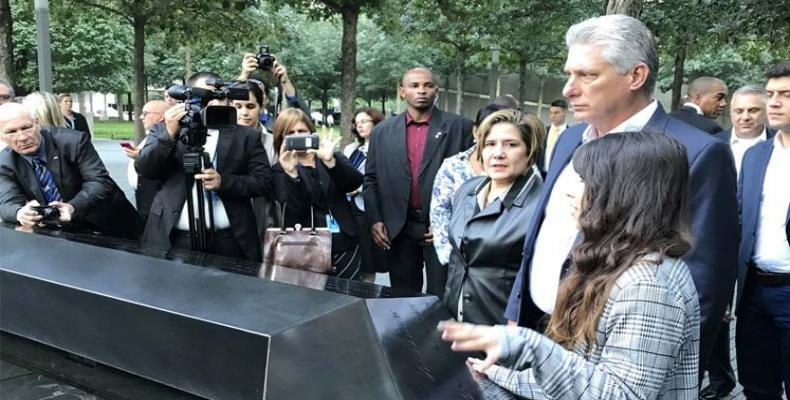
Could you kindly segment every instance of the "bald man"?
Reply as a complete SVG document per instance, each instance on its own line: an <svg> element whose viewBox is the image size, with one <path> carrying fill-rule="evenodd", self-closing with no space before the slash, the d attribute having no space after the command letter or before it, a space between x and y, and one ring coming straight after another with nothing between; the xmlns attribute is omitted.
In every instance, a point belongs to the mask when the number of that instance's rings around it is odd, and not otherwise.
<svg viewBox="0 0 790 400"><path fill-rule="evenodd" d="M135 199L138 212L143 221L146 221L151 204L155 195L161 188L161 181L153 180L138 176L134 166L134 161L138 158L140 150L145 145L148 133L157 124L164 122L164 113L170 106L168 102L161 100L151 100L144 105L140 116L146 135L138 145L132 148L123 147L122 149L126 156L130 158L127 169L127 176L129 185L135 190Z"/></svg>
<svg viewBox="0 0 790 400"><path fill-rule="evenodd" d="M26 227L47 226L69 230L96 231L113 236L136 239L139 227L135 210L109 175L86 133L58 127L41 128L30 109L15 103L0 104L0 136L7 147L0 152L0 219ZM38 206L48 206L58 209L57 218L45 220Z"/></svg>
<svg viewBox="0 0 790 400"><path fill-rule="evenodd" d="M715 134L722 131L721 127L714 119L718 118L723 112L727 104L726 98L728 93L728 89L726 83L718 78L710 77L700 77L690 83L688 89L686 96L688 100L677 110L670 114L671 116L687 124L709 133L710 134Z"/></svg>
<svg viewBox="0 0 790 400"><path fill-rule="evenodd" d="M434 104L439 91L432 71L426 68L412 68L405 72L400 82L399 94L406 101L406 112L388 119L373 128L367 156L363 192L366 212L372 224L371 234L376 244L387 252L391 287L420 292L423 286L423 265L426 269L428 293L441 297L444 292L448 270L440 263L432 242L432 236L428 218L434 180L440 166L444 159L469 148L472 144L472 122L466 118L440 110Z"/></svg>

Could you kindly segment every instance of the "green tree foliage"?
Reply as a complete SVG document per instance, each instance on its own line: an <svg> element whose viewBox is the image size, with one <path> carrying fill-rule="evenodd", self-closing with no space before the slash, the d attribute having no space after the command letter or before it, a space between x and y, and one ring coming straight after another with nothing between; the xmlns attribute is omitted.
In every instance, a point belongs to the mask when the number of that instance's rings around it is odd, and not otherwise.
<svg viewBox="0 0 790 400"><path fill-rule="evenodd" d="M53 3L50 12L50 30L52 50L53 74L53 84L55 92L73 92L86 91L115 92L128 90L131 62L131 50L128 44L131 40L131 30L112 15L96 13L78 13L65 4ZM17 64L17 85L25 92L35 91L38 87L36 37L36 27L32 2L17 0L11 2L14 19L14 35Z"/></svg>

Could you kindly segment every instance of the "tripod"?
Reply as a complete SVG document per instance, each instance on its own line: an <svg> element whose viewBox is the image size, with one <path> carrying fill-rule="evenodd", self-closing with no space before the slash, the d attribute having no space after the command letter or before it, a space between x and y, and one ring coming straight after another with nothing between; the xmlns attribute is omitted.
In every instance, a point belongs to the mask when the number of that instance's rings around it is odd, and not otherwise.
<svg viewBox="0 0 790 400"><path fill-rule="evenodd" d="M187 208L188 214L191 249L199 251L208 252L212 249L214 241L214 229L213 200L206 201L205 194L206 193L201 183L195 181L195 174L200 174L206 168L211 168L211 161L208 154L204 150L202 146L189 146L183 156L183 165L186 179L185 179L187 198ZM193 185L196 190L197 204L195 206L192 194ZM206 207L208 211L208 224L206 224ZM210 196L215 195L210 192Z"/></svg>

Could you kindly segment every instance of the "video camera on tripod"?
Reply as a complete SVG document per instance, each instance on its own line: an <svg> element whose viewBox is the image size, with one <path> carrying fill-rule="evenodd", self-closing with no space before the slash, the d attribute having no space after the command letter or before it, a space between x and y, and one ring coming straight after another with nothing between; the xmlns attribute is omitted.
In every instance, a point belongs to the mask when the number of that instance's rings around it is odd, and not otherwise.
<svg viewBox="0 0 790 400"><path fill-rule="evenodd" d="M236 111L234 107L226 105L207 105L213 100L248 100L249 96L248 90L242 87L236 87L235 83L214 79L207 79L206 84L217 89L212 89L175 85L168 89L168 95L175 99L184 101L187 113L180 121L181 131L179 138L186 145L192 147L204 146L206 137L207 129L233 128L236 124Z"/></svg>
<svg viewBox="0 0 790 400"><path fill-rule="evenodd" d="M178 138L188 149L183 154L182 163L186 178L187 206L191 246L192 250L210 251L213 246L214 229L213 208L214 193L208 193L208 199L201 183L195 181L195 175L213 167L209 155L204 150L209 129L234 128L237 122L236 108L225 105L208 105L213 100L247 100L249 96L248 89L236 87L234 83L215 79L208 79L205 84L216 89L175 85L168 90L168 94L175 99L184 101L187 113L179 122L181 128ZM195 204L192 194L193 186L196 193L197 204Z"/></svg>

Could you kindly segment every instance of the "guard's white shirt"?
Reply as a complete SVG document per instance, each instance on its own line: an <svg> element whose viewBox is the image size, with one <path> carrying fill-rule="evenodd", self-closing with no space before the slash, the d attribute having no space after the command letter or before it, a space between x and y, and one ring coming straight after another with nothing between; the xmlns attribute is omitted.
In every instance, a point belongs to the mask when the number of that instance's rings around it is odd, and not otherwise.
<svg viewBox="0 0 790 400"><path fill-rule="evenodd" d="M545 218L536 239L530 271L530 292L533 301L543 312L552 313L557 296L562 268L579 233L576 219L573 215L575 200L569 195L578 190L578 186L581 178L569 162L562 171L552 189L545 212ZM648 122L658 108L657 100L653 100L643 109L607 133L612 132L620 132L641 131ZM588 126L583 135L583 142L595 139L601 135L594 127Z"/></svg>
<svg viewBox="0 0 790 400"><path fill-rule="evenodd" d="M230 227L230 223L223 203L218 195L212 195L210 190L204 190L205 195L203 200L208 201L214 198L213 205L214 225L216 229L224 229ZM216 171L217 161L215 157L219 131L214 129L209 129L204 149L209 156ZM189 218L187 202L185 200L176 228L180 230L189 230ZM193 196L193 203L195 207L195 212L197 212L197 189L193 186L191 195ZM206 202L205 215L206 224L208 227L208 206ZM196 181L195 184L202 184L202 181Z"/></svg>
<svg viewBox="0 0 790 400"><path fill-rule="evenodd" d="M787 214L790 203L790 146L784 148L780 139L781 133L777 133L774 139L773 149L765 175L760 205L756 235L755 250L753 260L760 269L771 272L784 273L790 273L790 246L787 241L786 228Z"/></svg>
<svg viewBox="0 0 790 400"><path fill-rule="evenodd" d="M692 102L686 102L688 103L684 103L683 106L694 108L698 115L704 116L704 114L700 106Z"/></svg>
<svg viewBox="0 0 790 400"><path fill-rule="evenodd" d="M552 129L557 129L558 135L557 133L557 138L554 143L547 144L546 150L544 158L544 170L548 170L550 163L553 150L560 137L564 131L568 128L568 123L564 123L558 126L553 124L550 125L549 129L546 133L547 137Z"/></svg>
<svg viewBox="0 0 790 400"><path fill-rule="evenodd" d="M767 132L765 126L764 126L761 134L753 138L741 138L736 135L734 127L731 131L730 142L731 150L733 154L735 162L736 171L739 175L743 157L748 149L757 144L767 139Z"/></svg>

